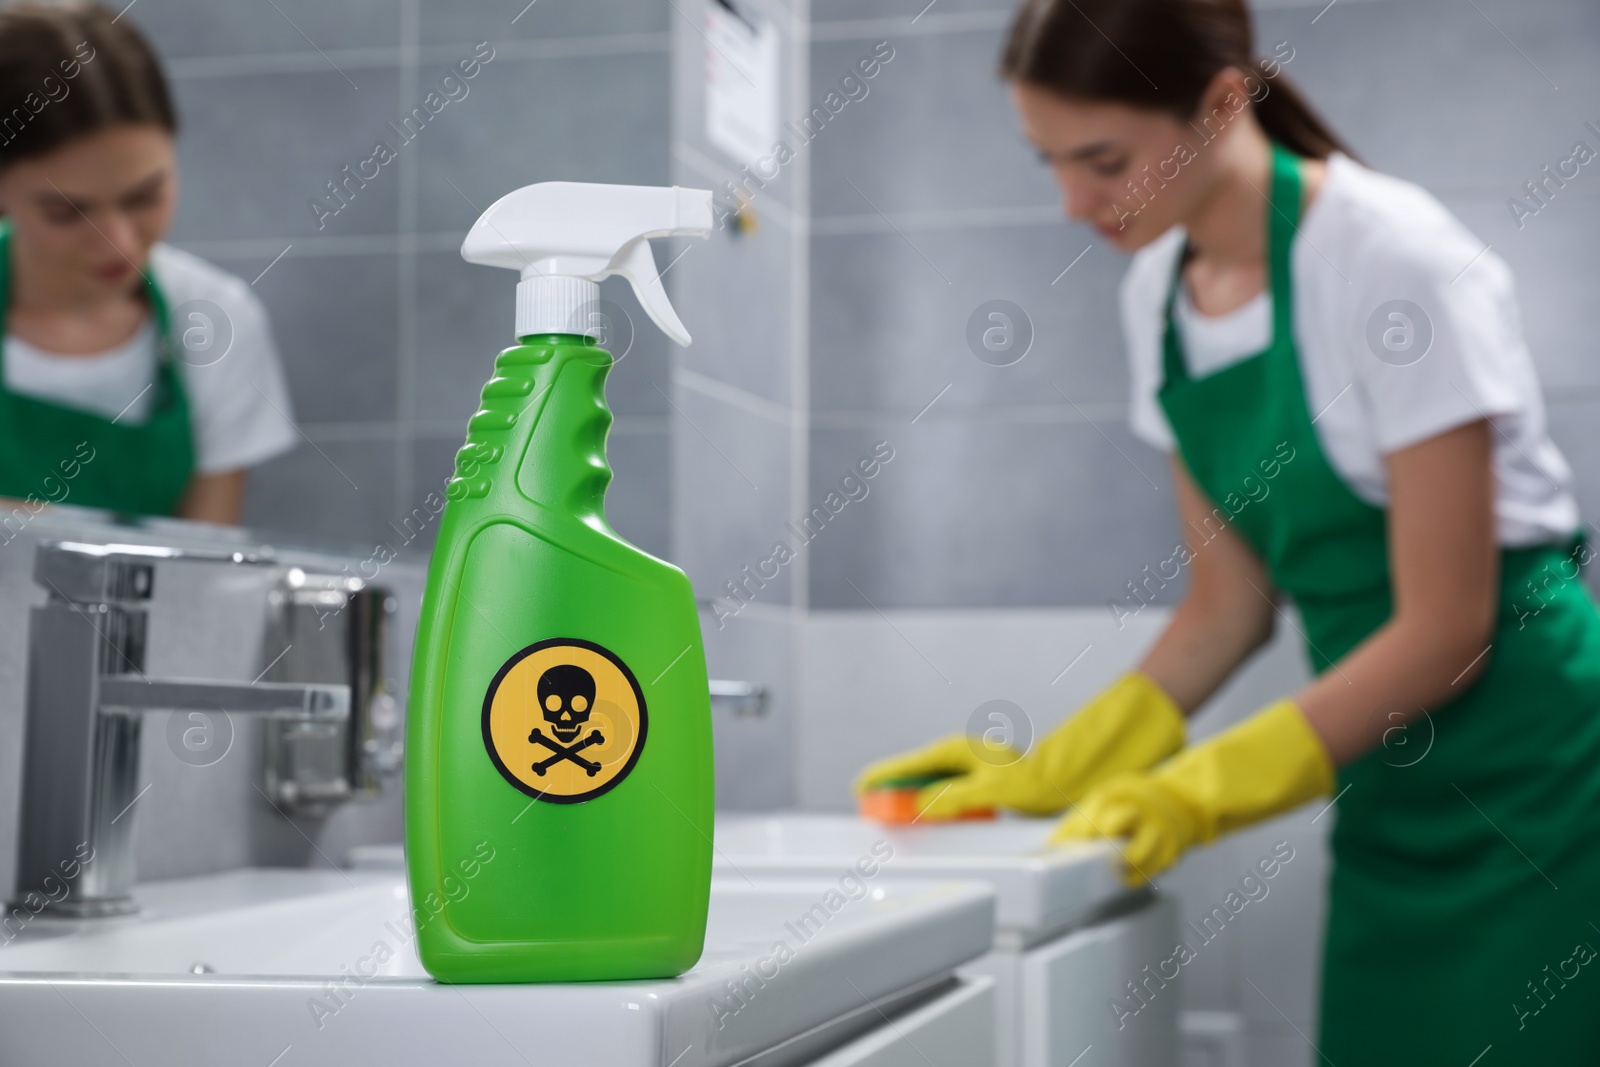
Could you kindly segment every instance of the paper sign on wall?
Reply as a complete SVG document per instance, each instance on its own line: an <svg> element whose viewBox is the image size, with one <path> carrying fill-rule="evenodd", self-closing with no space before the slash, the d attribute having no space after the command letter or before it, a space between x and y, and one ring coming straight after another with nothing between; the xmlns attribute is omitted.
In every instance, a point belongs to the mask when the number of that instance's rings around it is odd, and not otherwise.
<svg viewBox="0 0 1600 1067"><path fill-rule="evenodd" d="M706 34L706 132L709 142L747 166L770 154L778 138L779 114L779 45L777 32L772 23L743 6L735 8L733 0L715 0L707 5Z"/></svg>

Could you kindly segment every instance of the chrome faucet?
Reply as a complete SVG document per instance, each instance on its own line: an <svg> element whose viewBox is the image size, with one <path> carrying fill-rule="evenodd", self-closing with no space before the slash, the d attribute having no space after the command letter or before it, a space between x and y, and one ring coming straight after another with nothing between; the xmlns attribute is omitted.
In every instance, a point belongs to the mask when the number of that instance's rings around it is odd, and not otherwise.
<svg viewBox="0 0 1600 1067"><path fill-rule="evenodd" d="M281 810L316 815L344 802L374 799L396 785L403 766L403 712L389 677L389 633L399 601L389 588L355 576L290 566L268 596L268 628L263 657L271 660L261 678L277 681L347 682L351 691L351 711L347 721L281 720L267 724L265 791L270 801Z"/></svg>
<svg viewBox="0 0 1600 1067"><path fill-rule="evenodd" d="M735 717L744 718L762 718L768 713L769 693L767 685L745 681L709 679L709 693L714 706L726 703Z"/></svg>
<svg viewBox="0 0 1600 1067"><path fill-rule="evenodd" d="M145 670L148 611L157 565L186 560L253 565L275 565L270 557L244 552L205 552L146 546L53 542L37 547L34 580L50 592L46 604L31 609L26 697L26 725L15 903L74 917L118 916L139 910L131 894L135 871L132 835L143 713L156 710L243 714L306 722L343 722L351 715L349 684L240 682L151 677Z"/></svg>

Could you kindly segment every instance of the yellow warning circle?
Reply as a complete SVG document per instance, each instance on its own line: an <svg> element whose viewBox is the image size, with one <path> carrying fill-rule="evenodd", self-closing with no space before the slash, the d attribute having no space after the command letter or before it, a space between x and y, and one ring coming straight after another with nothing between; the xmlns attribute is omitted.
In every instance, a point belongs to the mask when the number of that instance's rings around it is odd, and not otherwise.
<svg viewBox="0 0 1600 1067"><path fill-rule="evenodd" d="M578 803L598 797L626 778L637 761L647 733L647 714L642 692L634 675L619 658L603 646L578 639L557 638L536 643L518 652L503 665L487 689L481 729L490 759L509 783L535 799L555 803Z"/></svg>

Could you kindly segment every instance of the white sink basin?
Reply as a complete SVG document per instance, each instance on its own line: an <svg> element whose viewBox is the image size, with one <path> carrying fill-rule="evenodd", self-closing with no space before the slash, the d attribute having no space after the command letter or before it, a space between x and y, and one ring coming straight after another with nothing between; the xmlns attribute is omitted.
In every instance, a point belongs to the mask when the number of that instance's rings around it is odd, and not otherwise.
<svg viewBox="0 0 1600 1067"><path fill-rule="evenodd" d="M1011 818L995 820L888 827L863 819L834 815L784 814L772 816L721 815L716 822L714 862L722 874L749 876L833 876L853 866L860 858L875 859L874 846L892 849L892 857L880 864L882 874L895 878L976 879L992 884L998 893L996 925L1030 939L1074 923L1130 892L1120 881L1120 860L1110 843L1099 842L1053 846L1045 844L1056 820Z"/></svg>
<svg viewBox="0 0 1600 1067"><path fill-rule="evenodd" d="M665 981L532 985L445 986L428 979L415 954L403 877L394 871L250 870L139 887L140 915L95 921L33 919L0 954L0 1063L11 1065L252 1065L505 1063L542 1067L711 1067L783 1046L767 1063L790 1063L882 1023L884 1015L941 986L957 966L987 951L993 936L993 893L977 883L871 880L845 900L834 879L714 880L706 952L690 973Z"/></svg>

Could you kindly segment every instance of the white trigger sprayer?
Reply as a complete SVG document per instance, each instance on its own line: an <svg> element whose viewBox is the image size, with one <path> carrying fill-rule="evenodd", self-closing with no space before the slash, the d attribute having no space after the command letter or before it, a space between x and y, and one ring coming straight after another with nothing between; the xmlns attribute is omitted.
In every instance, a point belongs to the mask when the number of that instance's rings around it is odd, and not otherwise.
<svg viewBox="0 0 1600 1067"><path fill-rule="evenodd" d="M708 236L713 228L712 192L698 189L559 182L547 182L522 187L500 198L481 215L463 242L460 255L469 262L519 270L521 279L517 289L516 336L596 333L590 314L597 306L600 280L614 274L626 277L651 320L678 345L689 345L690 337L667 297L648 242L652 236Z"/></svg>

